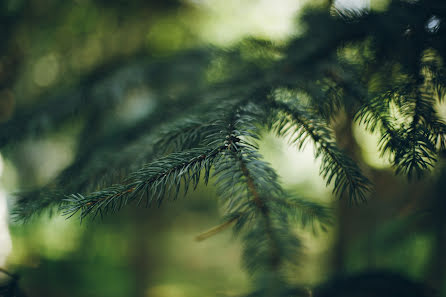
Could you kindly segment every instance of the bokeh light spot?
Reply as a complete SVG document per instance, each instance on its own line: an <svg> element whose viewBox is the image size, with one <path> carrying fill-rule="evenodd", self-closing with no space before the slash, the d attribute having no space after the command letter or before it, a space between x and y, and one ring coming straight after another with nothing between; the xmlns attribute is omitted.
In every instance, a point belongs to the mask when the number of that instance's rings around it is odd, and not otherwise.
<svg viewBox="0 0 446 297"><path fill-rule="evenodd" d="M51 53L38 59L34 66L33 77L35 84L41 87L45 87L50 85L54 83L59 73L60 68L59 61L55 53Z"/></svg>

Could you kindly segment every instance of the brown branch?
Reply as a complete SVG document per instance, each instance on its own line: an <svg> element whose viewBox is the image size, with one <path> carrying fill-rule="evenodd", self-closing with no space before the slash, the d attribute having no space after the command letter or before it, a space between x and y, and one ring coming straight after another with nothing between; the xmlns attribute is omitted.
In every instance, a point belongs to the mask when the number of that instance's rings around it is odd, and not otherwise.
<svg viewBox="0 0 446 297"><path fill-rule="evenodd" d="M239 219L240 215L237 216L227 221L208 230L195 237L195 240L198 241L202 241L226 229L233 223L238 219Z"/></svg>
<svg viewBox="0 0 446 297"><path fill-rule="evenodd" d="M272 256L270 264L273 269L276 270L278 269L281 262L281 258L276 238L275 238L272 226L271 218L269 214L269 209L262 200L257 190L253 179L247 167L242 158L238 155L235 155L241 163L241 168L242 172L246 179L248 187L248 191L252 194L252 199L264 218L266 233L270 240L271 246L271 252ZM232 153L235 154L235 152Z"/></svg>

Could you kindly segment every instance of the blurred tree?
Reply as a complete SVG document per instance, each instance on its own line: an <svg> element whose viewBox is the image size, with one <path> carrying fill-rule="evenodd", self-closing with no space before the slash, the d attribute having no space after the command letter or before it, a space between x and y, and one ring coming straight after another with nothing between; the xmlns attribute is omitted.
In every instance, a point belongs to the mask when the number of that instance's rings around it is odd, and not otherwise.
<svg viewBox="0 0 446 297"><path fill-rule="evenodd" d="M446 275L442 251L446 249L443 194L444 166L435 164L442 160L446 146L446 126L438 112L445 98L446 3L432 0L416 1L393 0L382 10L337 10L331 2L307 8L300 20L305 31L283 44L250 38L229 49L198 47L163 55L156 46L146 51L138 37L127 52L116 52L100 62L88 63L78 75L73 71L68 82L53 83L59 72L58 55L51 53L36 61L34 72L36 84L45 86L45 91L21 90L23 101L16 99L14 108L10 87L17 79L16 70L22 58L13 45L28 42L14 38L22 30L30 30L35 23L51 27L70 17L81 25L51 33L57 38L69 32L74 39L60 43L61 52L80 42L89 42L89 32L98 11L116 16L144 16L139 10L160 14L185 6L182 2L135 1L131 6L125 1L89 1L86 9L80 4L74 16L72 3L47 0L42 6L36 1L6 1L0 17L7 27L2 29L0 88L2 99L0 145L6 154L13 154L12 144L33 137L43 137L75 123L75 128L65 131L78 137L75 159L51 182L17 194L14 211L16 218L25 221L47 209L62 209L65 216L79 215L81 219L118 211L132 202L144 206L161 205L166 198L174 199L203 183L213 180L227 211L221 224L197 237L203 240L230 226L241 236L244 244L242 262L254 279L254 291L246 296L297 296L309 293L293 283L290 277L302 254L301 241L292 229L293 221L322 230L333 223L331 209L290 193L282 187L274 170L259 154L257 142L268 129L288 139L300 149L308 142L314 143L316 158L322 159L320 173L343 203L359 204L383 189L373 187L371 180L380 187L387 187L388 183L379 184L381 175L363 164L352 130L353 122L380 136L379 150L390 159L396 174L417 180L435 167L440 173L433 177L437 186L416 203L416 209L430 213L423 226L436 235L427 281L441 291ZM339 237L335 248L334 273L345 273L351 240L353 209L342 206L339 210ZM97 55L97 43L92 43L85 50L86 55ZM383 202L375 213L382 211L391 202ZM181 34L170 27L164 34ZM38 40L49 42L51 38L38 35ZM92 16L77 19L76 14ZM62 11L59 18L52 15ZM115 34L126 36L126 31Z"/></svg>

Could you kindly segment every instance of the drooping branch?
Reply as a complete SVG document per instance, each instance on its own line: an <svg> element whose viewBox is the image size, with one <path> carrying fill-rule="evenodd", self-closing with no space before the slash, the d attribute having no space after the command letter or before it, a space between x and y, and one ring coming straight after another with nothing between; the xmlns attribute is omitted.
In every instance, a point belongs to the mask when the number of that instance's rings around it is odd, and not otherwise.
<svg viewBox="0 0 446 297"><path fill-rule="evenodd" d="M356 163L339 149L333 139L333 134L326 123L323 120L299 107L296 102L294 105L288 102L275 101L273 104L278 113L273 126L278 135L285 136L289 133L291 134L290 140L292 144L296 144L300 150L308 138L312 139L316 148L315 155L317 157L322 156L322 162L320 170L321 175L326 179L327 185L334 181L334 187L333 192L340 197L345 193L353 202L365 201L367 192L369 192L371 183L361 172Z"/></svg>
<svg viewBox="0 0 446 297"><path fill-rule="evenodd" d="M252 137L257 138L256 122L263 121L264 117L256 118L263 113L255 104L237 108L229 113L226 120L222 121L220 127L223 133L226 148L219 159L215 164L215 174L219 195L228 203L228 215L225 223L211 230L213 236L215 230L220 230L220 226L225 226L234 223L236 233L246 226L243 237L245 246L243 254L243 260L246 268L253 272L259 271L280 272L285 263L294 263L299 252L300 242L294 235L289 233L289 228L286 211L275 204L275 197L287 196L278 182L277 175L262 158L255 144L251 143Z"/></svg>

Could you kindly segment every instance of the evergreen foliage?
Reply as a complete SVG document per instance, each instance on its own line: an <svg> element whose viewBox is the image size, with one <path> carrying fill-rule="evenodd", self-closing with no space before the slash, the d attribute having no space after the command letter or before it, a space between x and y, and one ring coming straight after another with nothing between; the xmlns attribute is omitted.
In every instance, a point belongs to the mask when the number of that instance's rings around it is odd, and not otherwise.
<svg viewBox="0 0 446 297"><path fill-rule="evenodd" d="M222 224L197 237L202 240L232 225L244 242L243 265L254 277L256 286L251 296L298 296L306 293L287 281L286 268L298 264L302 249L299 238L292 232L291 222L324 230L332 221L331 209L310 201L283 188L275 171L262 157L256 143L268 129L287 139L300 150L310 140L315 146L314 156L321 159L320 174L333 189L334 196L358 204L365 201L373 186L353 157L338 146L332 120L344 112L369 130L380 135L380 152L391 159L395 172L411 178L419 178L434 167L446 145L446 125L437 113L436 106L444 101L445 93L446 23L446 3L431 0L417 1L391 0L385 11L350 12L330 10L328 6L307 9L300 21L306 31L281 45L259 40L247 40L233 48L224 50L214 48L194 49L155 61L142 57L120 63L113 69L101 70L67 90L40 99L36 105L19 111L0 129L0 146L7 147L30 136L41 137L77 118L84 121L76 158L53 182L39 189L18 193L14 213L17 219L26 221L43 210L57 207L68 217L79 213L81 219L115 212L133 202L145 207L160 206L165 199L176 199L202 184L214 183L226 211ZM116 122L108 130L103 128L110 121L126 90L136 85L150 86L158 98L153 109L143 118L129 124ZM427 26L434 16L439 25L433 29Z"/></svg>

